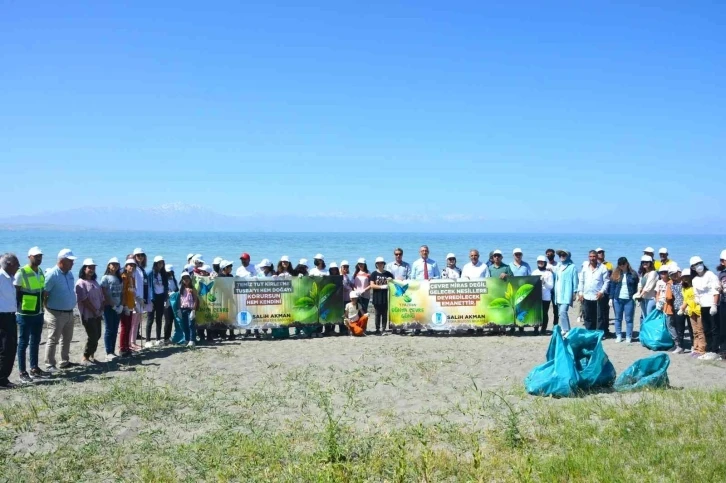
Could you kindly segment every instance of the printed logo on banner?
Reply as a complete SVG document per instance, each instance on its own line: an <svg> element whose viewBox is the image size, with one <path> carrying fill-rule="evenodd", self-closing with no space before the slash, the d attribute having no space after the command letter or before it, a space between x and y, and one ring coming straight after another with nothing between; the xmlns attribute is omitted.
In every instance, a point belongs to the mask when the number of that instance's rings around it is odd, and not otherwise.
<svg viewBox="0 0 726 483"><path fill-rule="evenodd" d="M250 312L246 311L242 311L238 313L237 318L237 323L240 327L244 327L250 324L253 320L253 316Z"/></svg>
<svg viewBox="0 0 726 483"><path fill-rule="evenodd" d="M447 320L447 316L445 313L441 312L435 312L432 316L432 324L435 326L441 326L446 325Z"/></svg>

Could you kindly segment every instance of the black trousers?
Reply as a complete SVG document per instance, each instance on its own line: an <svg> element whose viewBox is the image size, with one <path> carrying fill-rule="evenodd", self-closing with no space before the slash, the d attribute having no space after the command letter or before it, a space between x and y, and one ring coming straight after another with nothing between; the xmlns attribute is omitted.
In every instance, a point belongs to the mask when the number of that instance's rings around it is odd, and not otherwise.
<svg viewBox="0 0 726 483"><path fill-rule="evenodd" d="M604 321L598 317L598 311L603 313L608 310L609 310L608 301L605 297L602 297L598 300L583 300L584 318L584 322L586 330L602 330L607 336L609 328L609 316L606 316Z"/></svg>
<svg viewBox="0 0 726 483"><path fill-rule="evenodd" d="M610 312L609 301L609 296L606 294L604 294L598 302L597 325L597 329L603 331L606 336L609 332L609 316Z"/></svg>
<svg viewBox="0 0 726 483"><path fill-rule="evenodd" d="M374 304L375 314L375 327L376 331L381 330L386 330L388 319L388 303L382 304Z"/></svg>
<svg viewBox="0 0 726 483"><path fill-rule="evenodd" d="M8 313L0 313L0 386L5 385L9 382L8 379L12 371L17 354L17 326L15 313Z"/></svg>
<svg viewBox="0 0 726 483"><path fill-rule="evenodd" d="M147 341L151 341L151 329L155 320L156 322L156 340L161 340L162 320L164 315L166 294L155 294L152 300L153 309L147 313L146 336Z"/></svg>
<svg viewBox="0 0 726 483"><path fill-rule="evenodd" d="M718 352L719 328L719 323L718 314L715 316L710 315L710 307L701 307L701 317L705 339L706 339L706 352Z"/></svg>
<svg viewBox="0 0 726 483"><path fill-rule="evenodd" d="M553 326L558 325L559 321L559 317L558 308L557 304L555 302L556 300L555 295L555 291L554 288L551 292L551 298L553 310Z"/></svg>
<svg viewBox="0 0 726 483"><path fill-rule="evenodd" d="M549 308L552 301L542 301L542 323L540 329L541 333L547 330L549 319ZM556 304L554 309L556 314Z"/></svg>
<svg viewBox="0 0 726 483"><path fill-rule="evenodd" d="M719 337L720 343L719 352L722 353L726 352L726 303L723 302L719 304L717 317L719 318ZM722 299L725 297L722 295Z"/></svg>
<svg viewBox="0 0 726 483"><path fill-rule="evenodd" d="M165 309L164 316L164 339L168 341L171 339L172 332L172 328L174 324L174 315L171 306L170 306Z"/></svg>

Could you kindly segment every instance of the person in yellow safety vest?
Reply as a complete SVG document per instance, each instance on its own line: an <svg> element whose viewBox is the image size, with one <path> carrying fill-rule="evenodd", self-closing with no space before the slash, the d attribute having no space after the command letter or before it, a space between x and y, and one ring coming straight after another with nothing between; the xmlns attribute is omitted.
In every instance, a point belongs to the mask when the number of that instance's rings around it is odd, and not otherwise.
<svg viewBox="0 0 726 483"><path fill-rule="evenodd" d="M20 382L25 384L31 383L35 380L49 378L49 374L39 368L39 348L44 321L43 308L43 294L45 279L43 272L40 268L43 256L42 251L37 247L32 247L28 253L29 263L17 271L14 279L17 295L17 301L18 311L16 315L16 319L18 326L18 369ZM30 370L26 371L26 350L29 346L30 350L29 358L30 364Z"/></svg>

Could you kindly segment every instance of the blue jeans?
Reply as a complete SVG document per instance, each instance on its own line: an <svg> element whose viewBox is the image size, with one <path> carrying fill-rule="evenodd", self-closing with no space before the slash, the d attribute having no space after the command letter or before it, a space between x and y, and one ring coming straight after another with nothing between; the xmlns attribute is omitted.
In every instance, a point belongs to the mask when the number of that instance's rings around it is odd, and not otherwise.
<svg viewBox="0 0 726 483"><path fill-rule="evenodd" d="M43 314L33 315L23 315L17 314L16 319L18 327L18 344L17 348L18 372L26 372L26 348L30 347L29 361L31 370L38 368L38 355L44 320Z"/></svg>
<svg viewBox="0 0 726 483"><path fill-rule="evenodd" d="M641 314L640 321L642 322L647 315L655 309L656 304L655 299L640 299Z"/></svg>
<svg viewBox="0 0 726 483"><path fill-rule="evenodd" d="M633 322L635 307L635 302L631 299L625 299L615 298L613 301L613 306L615 314L615 335L621 338L622 322L623 315L624 315L626 326L626 338L632 338Z"/></svg>
<svg viewBox="0 0 726 483"><path fill-rule="evenodd" d="M104 342L106 354L115 354L115 348L118 332L120 320L120 315L110 306L105 306L104 311L105 330L104 337Z"/></svg>
<svg viewBox="0 0 726 483"><path fill-rule="evenodd" d="M569 332L570 328L569 314L568 312L570 305L568 304L557 304L557 308L559 317L559 324L560 328L563 333Z"/></svg>
<svg viewBox="0 0 726 483"><path fill-rule="evenodd" d="M191 309L181 309L181 323L186 343L196 341L196 324L194 319L190 319Z"/></svg>

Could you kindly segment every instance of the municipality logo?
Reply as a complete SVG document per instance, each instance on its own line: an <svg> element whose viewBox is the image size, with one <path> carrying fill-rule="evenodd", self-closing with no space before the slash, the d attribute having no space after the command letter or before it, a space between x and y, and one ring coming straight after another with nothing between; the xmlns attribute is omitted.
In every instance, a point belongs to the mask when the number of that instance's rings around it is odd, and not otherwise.
<svg viewBox="0 0 726 483"><path fill-rule="evenodd" d="M237 318L237 325L241 327L245 327L252 323L253 319L253 315L249 312L245 311L243 311L238 313Z"/></svg>
<svg viewBox="0 0 726 483"><path fill-rule="evenodd" d="M432 315L432 324L435 326L441 326L445 325L447 321L447 317L445 313L439 312L437 312Z"/></svg>

